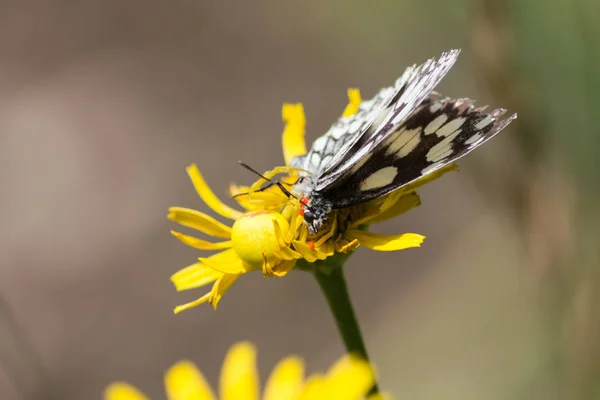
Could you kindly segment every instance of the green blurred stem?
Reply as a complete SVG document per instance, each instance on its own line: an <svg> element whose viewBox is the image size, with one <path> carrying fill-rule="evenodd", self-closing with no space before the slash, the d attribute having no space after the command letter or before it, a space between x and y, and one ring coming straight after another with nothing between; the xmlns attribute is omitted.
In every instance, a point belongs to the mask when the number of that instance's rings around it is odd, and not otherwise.
<svg viewBox="0 0 600 400"><path fill-rule="evenodd" d="M353 353L363 358L368 361L369 359L359 325L351 303L344 275L344 271L341 264L329 269L316 269L313 273L328 303L348 353ZM380 392L376 381L368 394L370 395Z"/></svg>

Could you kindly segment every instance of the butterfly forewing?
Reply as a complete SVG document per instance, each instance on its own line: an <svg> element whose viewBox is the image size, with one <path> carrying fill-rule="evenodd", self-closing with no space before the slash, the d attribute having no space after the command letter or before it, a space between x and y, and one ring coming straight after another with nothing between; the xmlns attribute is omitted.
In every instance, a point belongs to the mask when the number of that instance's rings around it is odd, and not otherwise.
<svg viewBox="0 0 600 400"><path fill-rule="evenodd" d="M391 100L395 92L394 88L390 87L381 90L371 99L360 104L356 113L348 117L343 117L336 121L326 133L315 141L312 146L310 151L304 156L297 157L292 160L292 165L310 171L313 176L318 176L335 160L343 149L356 142L360 135L365 131L367 126L375 117Z"/></svg>
<svg viewBox="0 0 600 400"><path fill-rule="evenodd" d="M461 50L452 50L442 54L438 60L430 59L421 65L409 67L397 81L393 89L383 102L377 104L378 108L366 114L369 119L362 124L354 139L346 143L324 167L319 169L319 173L315 175L316 190L322 190L335 182L356 164L366 155L370 153L394 131L425 100L454 64Z"/></svg>
<svg viewBox="0 0 600 400"><path fill-rule="evenodd" d="M439 99L437 94L433 94L426 100L402 123L387 134L384 140L338 177L336 181L319 191L320 195L328 199L334 208L341 208L365 202L397 189L433 172L465 155L495 135L517 116L513 115L504 120L497 120L505 111L501 109L488 113L483 112L485 107L475 110L472 99Z"/></svg>

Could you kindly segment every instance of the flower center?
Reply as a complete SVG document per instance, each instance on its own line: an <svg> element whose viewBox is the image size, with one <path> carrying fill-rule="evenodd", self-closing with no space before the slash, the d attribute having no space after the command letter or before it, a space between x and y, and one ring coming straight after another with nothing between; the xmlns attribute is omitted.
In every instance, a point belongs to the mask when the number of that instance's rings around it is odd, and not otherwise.
<svg viewBox="0 0 600 400"><path fill-rule="evenodd" d="M289 224L285 218L280 214L273 211L266 210L246 213L233 224L231 236L233 248L237 255L247 264L254 269L261 269L265 260L268 262L274 262L278 259L275 255L275 251L279 249L279 241L278 235L285 235L289 229ZM275 228L276 223L278 227L277 231Z"/></svg>

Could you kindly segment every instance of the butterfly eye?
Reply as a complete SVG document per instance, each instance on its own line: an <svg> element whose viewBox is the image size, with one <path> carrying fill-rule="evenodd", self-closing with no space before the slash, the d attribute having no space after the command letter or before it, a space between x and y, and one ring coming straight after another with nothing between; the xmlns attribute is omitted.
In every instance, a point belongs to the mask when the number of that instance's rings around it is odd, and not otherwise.
<svg viewBox="0 0 600 400"><path fill-rule="evenodd" d="M308 209L305 209L304 214L304 219L308 224L312 224L315 218L314 214Z"/></svg>

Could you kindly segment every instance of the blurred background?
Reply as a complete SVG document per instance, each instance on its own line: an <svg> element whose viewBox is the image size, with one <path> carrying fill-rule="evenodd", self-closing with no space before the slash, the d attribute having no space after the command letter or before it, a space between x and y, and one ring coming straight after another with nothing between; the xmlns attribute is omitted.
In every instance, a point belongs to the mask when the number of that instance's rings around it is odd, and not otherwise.
<svg viewBox="0 0 600 400"><path fill-rule="evenodd" d="M80 1L4 0L0 5L0 178L2 185L0 259L0 399L100 399L104 387L113 380L127 380L155 399L163 399L162 371L183 357L197 363L215 387L227 347L246 338L258 344L262 379L279 359L293 352L305 357L311 372L325 369L344 351L324 300L311 276L298 271L283 279L267 279L255 272L238 281L214 312L208 305L173 316L172 307L200 296L204 290L176 293L169 280L170 275L200 256L168 234L175 225L166 220L167 207L177 205L208 211L198 198L183 168L195 161L216 193L225 198L229 182L250 183L255 178L236 164L241 159L261 171L281 164L281 103L303 101L307 114L309 143L324 132L346 106L346 87L360 87L366 99L395 80L406 67L456 47L464 49L458 62L437 90L449 96L466 97L519 113L519 119L495 139L459 163L461 172L450 174L420 190L423 206L376 229L381 233L420 232L428 237L422 248L388 255L360 249L347 264L347 279L370 353L381 374L381 386L403 399L600 399L600 210L597 205L600 188L600 132L596 121L600 102L600 3L592 0L526 0L387 1L219 2L199 0L84 0Z"/></svg>

